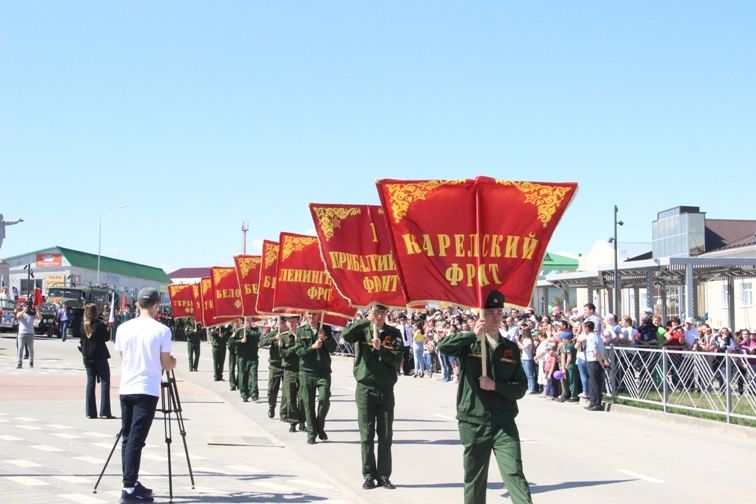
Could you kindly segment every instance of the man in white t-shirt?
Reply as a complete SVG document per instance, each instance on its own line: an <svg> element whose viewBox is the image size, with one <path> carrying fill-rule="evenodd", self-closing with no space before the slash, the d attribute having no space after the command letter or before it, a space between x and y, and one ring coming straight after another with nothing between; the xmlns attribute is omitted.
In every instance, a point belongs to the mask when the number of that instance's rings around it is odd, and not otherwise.
<svg viewBox="0 0 756 504"><path fill-rule="evenodd" d="M121 369L120 398L122 421L122 454L123 488L120 499L120 503L137 502L153 502L152 491L139 483L138 478L142 450L149 432L155 413L161 387L162 371L175 369L176 359L170 355L171 347L171 330L154 319L159 307L160 297L155 288L144 288L139 293L137 301L140 309L139 316L118 326L115 348L122 355Z"/></svg>

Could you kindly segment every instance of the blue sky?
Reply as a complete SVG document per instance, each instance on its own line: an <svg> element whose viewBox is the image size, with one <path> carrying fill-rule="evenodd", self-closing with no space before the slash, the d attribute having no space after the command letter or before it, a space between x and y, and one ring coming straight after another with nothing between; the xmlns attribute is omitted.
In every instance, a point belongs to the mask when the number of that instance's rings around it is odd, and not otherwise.
<svg viewBox="0 0 756 504"><path fill-rule="evenodd" d="M613 204L620 206L621 241L651 241L651 222L659 210L678 205L698 205L712 218L754 219L753 175L756 153L756 2L738 2L270 1L74 2L15 0L0 3L0 211L8 219L25 218L25 223L8 228L0 258L56 245L97 253L99 212L115 205L128 204L103 216L103 254L166 268L227 264L241 249L241 220L250 220L248 251L257 252L262 239L277 239L279 231L307 232L313 228L307 207L308 202L378 203L375 178L463 178L486 175L505 179L578 182L581 189L551 241L550 251L587 253L594 242L613 234Z"/></svg>

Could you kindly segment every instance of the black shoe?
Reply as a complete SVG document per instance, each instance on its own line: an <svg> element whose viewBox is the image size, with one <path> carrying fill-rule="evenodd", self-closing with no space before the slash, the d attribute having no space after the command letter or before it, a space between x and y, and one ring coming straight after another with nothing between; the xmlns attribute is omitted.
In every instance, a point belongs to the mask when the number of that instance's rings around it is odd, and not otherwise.
<svg viewBox="0 0 756 504"><path fill-rule="evenodd" d="M259 399L259 397L258 396L255 396L251 397L251 399L253 402L257 402Z"/></svg>
<svg viewBox="0 0 756 504"><path fill-rule="evenodd" d="M29 367L32 368L34 367L34 365L33 361L30 361L29 363Z"/></svg>
<svg viewBox="0 0 756 504"><path fill-rule="evenodd" d="M20 369L22 368L22 364L20 363L18 363L16 367L16 369Z"/></svg>
<svg viewBox="0 0 756 504"><path fill-rule="evenodd" d="M122 490L119 502L121 504L132 502L154 502L154 498L150 495L142 493L138 493L136 490L130 494L124 490Z"/></svg>
<svg viewBox="0 0 756 504"><path fill-rule="evenodd" d="M97 416L87 416L88 419L97 419Z"/></svg>
<svg viewBox="0 0 756 504"><path fill-rule="evenodd" d="M135 485L135 492L139 492L144 495L148 495L152 496L153 494L153 490L149 488L145 487L138 481L137 481Z"/></svg>
<svg viewBox="0 0 756 504"><path fill-rule="evenodd" d="M272 407L270 407L268 411L268 418L274 418L275 414L275 409Z"/></svg>
<svg viewBox="0 0 756 504"><path fill-rule="evenodd" d="M391 482L389 478L384 476L385 477L380 477L378 480L378 486L380 486L387 489L395 489L395 485Z"/></svg>
<svg viewBox="0 0 756 504"><path fill-rule="evenodd" d="M232 386L230 388L231 391L235 391L237 388L238 387Z"/></svg>
<svg viewBox="0 0 756 504"><path fill-rule="evenodd" d="M316 444L316 440L314 436L308 436L307 443L308 444Z"/></svg>
<svg viewBox="0 0 756 504"><path fill-rule="evenodd" d="M364 480L362 487L364 489L373 489L377 486L375 482L372 478L368 478Z"/></svg>
<svg viewBox="0 0 756 504"><path fill-rule="evenodd" d="M590 406L583 408L589 411L603 411L603 408L600 406Z"/></svg>
<svg viewBox="0 0 756 504"><path fill-rule="evenodd" d="M98 418L103 419L114 419L117 417L110 415L102 415Z"/></svg>
<svg viewBox="0 0 756 504"><path fill-rule="evenodd" d="M247 396L243 397L243 402L249 402L249 397L245 397Z"/></svg>
<svg viewBox="0 0 756 504"><path fill-rule="evenodd" d="M297 425L295 424L290 424L289 432L297 432Z"/></svg>
<svg viewBox="0 0 756 504"><path fill-rule="evenodd" d="M305 432L307 430L306 426L304 422L300 422L299 425L299 431Z"/></svg>
<svg viewBox="0 0 756 504"><path fill-rule="evenodd" d="M320 430L322 431L319 431L318 436L319 439L324 441L328 440L328 437L325 431L324 430Z"/></svg>

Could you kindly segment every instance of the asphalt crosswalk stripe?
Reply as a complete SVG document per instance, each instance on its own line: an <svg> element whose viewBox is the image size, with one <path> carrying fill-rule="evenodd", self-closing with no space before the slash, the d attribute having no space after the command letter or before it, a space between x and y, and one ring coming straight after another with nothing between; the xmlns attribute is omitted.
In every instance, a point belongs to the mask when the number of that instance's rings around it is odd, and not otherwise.
<svg viewBox="0 0 756 504"><path fill-rule="evenodd" d="M63 449L56 447L48 445L31 445L30 447L41 451L50 452L54 452L63 451Z"/></svg>
<svg viewBox="0 0 756 504"><path fill-rule="evenodd" d="M82 437L83 436L67 433L54 433L51 435L58 437L66 439L78 439Z"/></svg>
<svg viewBox="0 0 756 504"><path fill-rule="evenodd" d="M41 467L42 465L38 463L21 459L11 459L4 462L19 467L28 468L37 467Z"/></svg>
<svg viewBox="0 0 756 504"><path fill-rule="evenodd" d="M63 494L59 496L67 500L80 504L104 504L109 501L106 501L99 498L84 494ZM119 494L120 497L120 491Z"/></svg>
<svg viewBox="0 0 756 504"><path fill-rule="evenodd" d="M10 435L0 435L0 440L7 441L20 441L23 439L18 437Z"/></svg>
<svg viewBox="0 0 756 504"><path fill-rule="evenodd" d="M38 422L39 420L35 418L27 417L13 417L13 420L19 421L30 422Z"/></svg>
<svg viewBox="0 0 756 504"><path fill-rule="evenodd" d="M79 484L88 483L89 481L88 479L80 476L55 476L56 479L66 482L71 483Z"/></svg>
<svg viewBox="0 0 756 504"><path fill-rule="evenodd" d="M86 434L91 437L104 438L109 438L114 439L118 435L116 434L105 434L97 432L93 432Z"/></svg>
<svg viewBox="0 0 756 504"><path fill-rule="evenodd" d="M113 444L114 443L100 442L91 442L93 443L89 443L93 446L105 448L112 448Z"/></svg>
<svg viewBox="0 0 756 504"><path fill-rule="evenodd" d="M88 463L93 464L103 464L105 460L105 459L96 458L96 457L85 456L81 456L79 457L73 457L74 459Z"/></svg>
<svg viewBox="0 0 756 504"><path fill-rule="evenodd" d="M50 484L37 478L26 476L13 476L5 478L22 485L31 487L34 486L46 486Z"/></svg>
<svg viewBox="0 0 756 504"><path fill-rule="evenodd" d="M71 429L72 427L66 425L56 424L47 424L46 426L50 428L57 429Z"/></svg>
<svg viewBox="0 0 756 504"><path fill-rule="evenodd" d="M141 458L146 459L158 461L166 461L168 457L164 456L151 454L143 454Z"/></svg>
<svg viewBox="0 0 756 504"><path fill-rule="evenodd" d="M290 493L290 487L280 484L264 481L256 481L252 483L254 486L266 488L275 491L283 493Z"/></svg>
<svg viewBox="0 0 756 504"><path fill-rule="evenodd" d="M19 425L15 427L20 429L36 431L42 430L42 427L40 427L32 425Z"/></svg>

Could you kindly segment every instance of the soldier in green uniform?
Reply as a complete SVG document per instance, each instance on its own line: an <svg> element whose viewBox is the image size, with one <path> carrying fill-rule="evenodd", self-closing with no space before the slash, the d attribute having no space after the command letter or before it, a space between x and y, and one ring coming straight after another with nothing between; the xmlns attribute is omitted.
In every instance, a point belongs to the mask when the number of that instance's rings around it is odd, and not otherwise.
<svg viewBox="0 0 756 504"><path fill-rule="evenodd" d="M201 323L193 324L187 319L186 326L186 330L187 346L190 371L195 372L197 371L200 354L200 347L201 337L203 329Z"/></svg>
<svg viewBox="0 0 756 504"><path fill-rule="evenodd" d="M519 504L532 502L528 483L523 472L519 433L514 419L518 412L517 400L525 395L527 388L527 379L522 365L518 346L500 335L499 330L502 321L504 296L495 290L487 298L481 317L475 324L473 332L462 332L446 336L439 342L438 349L442 353L458 357L461 369L457 397L457 418L461 441L464 447L463 463L464 469L464 503L469 504L485 504L488 470L492 449L503 479L512 501ZM482 376L481 343L486 338L488 376Z"/></svg>
<svg viewBox="0 0 756 504"><path fill-rule="evenodd" d="M296 352L296 337L298 317L289 315L286 320L288 330L280 335L280 351L282 359L282 366L284 370L283 384L284 388L283 392L284 398L287 402L286 417L290 425L289 432L296 432L298 423L300 431L305 431L304 418L303 410L299 393L298 377L299 365L299 358Z"/></svg>
<svg viewBox="0 0 756 504"><path fill-rule="evenodd" d="M402 333L396 328L385 323L387 307L374 304L366 319L359 320L347 328L342 334L343 339L353 345L355 350L353 373L357 383L355 396L358 412L358 420L361 442L363 489L373 489L377 485L389 489L395 488L390 479L392 468L391 448L393 431L394 405L394 385L397 380L397 371L403 355ZM374 438L377 431L378 442L377 465L374 453Z"/></svg>
<svg viewBox="0 0 756 504"><path fill-rule="evenodd" d="M238 369L239 388L241 396L244 402L255 401L259 399L258 384L258 350L260 338L260 332L258 328L251 325L249 321L245 320L241 329L237 330L234 336L237 339Z"/></svg>
<svg viewBox="0 0 756 504"><path fill-rule="evenodd" d="M299 384L306 422L308 444L315 444L316 435L321 441L329 438L324 429L326 417L330 407L331 385L331 358L330 353L336 350L337 344L332 335L331 326L320 326L320 313L307 313L307 323L297 329L296 353L299 357ZM316 394L318 399L318 405L316 411L315 404Z"/></svg>
<svg viewBox="0 0 756 504"><path fill-rule="evenodd" d="M280 334L286 331L286 324L283 318L278 317L278 330L272 329L263 336L260 341L260 347L270 347L268 382L268 392L267 394L269 407L268 412L268 418L274 418L278 395L284 373L282 366L279 343L280 343ZM282 421L286 421L285 413L288 406L284 399L283 393L280 410Z"/></svg>
<svg viewBox="0 0 756 504"><path fill-rule="evenodd" d="M226 341L219 327L213 327L210 331L213 358L214 372L214 381L223 381L223 371L225 362L226 348Z"/></svg>
<svg viewBox="0 0 756 504"><path fill-rule="evenodd" d="M562 383L563 388L561 397L559 399L560 402L579 402L578 394L582 391L580 390L579 373L576 364L577 353L571 328L567 320L560 321L561 331L559 335L560 343L559 347L560 359L560 369L564 372L564 377Z"/></svg>
<svg viewBox="0 0 756 504"><path fill-rule="evenodd" d="M224 328L225 334L227 335L226 340L228 360L229 384L231 392L237 390L238 386L238 378L237 365L238 361L237 346L239 340L232 337L235 331L239 329L239 325L238 320L234 320L232 324L227 324Z"/></svg>

